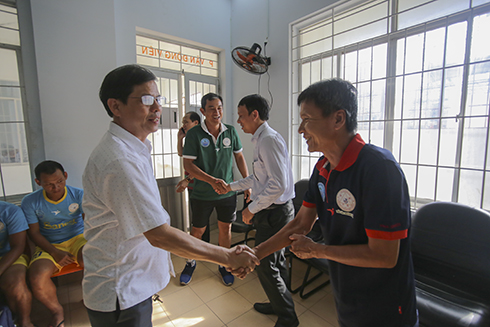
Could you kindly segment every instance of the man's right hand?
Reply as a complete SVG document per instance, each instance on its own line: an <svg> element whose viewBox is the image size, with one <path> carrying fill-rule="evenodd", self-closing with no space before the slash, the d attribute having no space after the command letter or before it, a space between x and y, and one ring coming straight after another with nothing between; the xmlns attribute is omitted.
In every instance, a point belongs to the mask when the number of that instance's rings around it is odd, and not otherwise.
<svg viewBox="0 0 490 327"><path fill-rule="evenodd" d="M186 134L184 130L182 129L184 128L180 128L178 131L178 140L182 140L185 136Z"/></svg>
<svg viewBox="0 0 490 327"><path fill-rule="evenodd" d="M234 248L230 249L231 253L230 258L230 262L227 266L227 270L237 276L238 278L243 279L251 272L255 269L255 266L260 264L260 260L256 257L252 249L245 245L239 245Z"/></svg>
<svg viewBox="0 0 490 327"><path fill-rule="evenodd" d="M55 260L59 265L64 267L65 266L74 262L75 262L75 258L74 257L71 253L57 249L56 250L55 252L51 254Z"/></svg>
<svg viewBox="0 0 490 327"><path fill-rule="evenodd" d="M231 191L231 187L223 180L219 179L217 179L216 184L215 188L214 186L215 191L219 194L225 194Z"/></svg>
<svg viewBox="0 0 490 327"><path fill-rule="evenodd" d="M256 257L255 251L249 247L245 245L239 245L235 247L231 250L234 250L236 255L239 256L248 255L253 257L255 265L259 265L260 264L260 260ZM249 268L251 267L245 266L241 266L237 268L229 267L226 269L234 275L241 279L244 279L249 273L253 271L255 267Z"/></svg>

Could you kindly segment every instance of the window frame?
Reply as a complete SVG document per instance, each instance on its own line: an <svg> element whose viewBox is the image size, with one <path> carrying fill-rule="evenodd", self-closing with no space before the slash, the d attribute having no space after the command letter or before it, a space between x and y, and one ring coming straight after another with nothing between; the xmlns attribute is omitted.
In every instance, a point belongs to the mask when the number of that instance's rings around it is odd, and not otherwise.
<svg viewBox="0 0 490 327"><path fill-rule="evenodd" d="M177 121L169 124L173 125L170 132L171 145L172 149L176 145L177 137L177 133L173 138L172 131L176 132L180 128L182 117L188 112L193 110L198 112L202 116L195 106L192 106L187 99L190 99L189 90L190 92L190 82L197 82L215 85L216 91L219 95L220 89L220 84L221 68L219 64L217 66L217 77L208 75L186 72L182 69L182 62L178 70L174 70L167 68L162 68L159 62L158 67L147 65L143 63L138 63L154 72L158 78L168 78L177 80L178 98L179 98L177 107L168 105L163 106L162 110L171 109L169 110L177 109L178 117ZM197 45L168 35L154 35L149 31L138 27L136 36L153 39L154 41L170 43L181 48L184 47L216 54L218 58L218 64L220 61L220 51L213 47L207 47L201 44ZM151 157L153 164L154 174L157 179L160 174L156 171L156 156L162 154L157 154L154 147L152 150ZM179 166L180 170L180 175L178 176L174 173L167 177L165 173L163 179L180 177L184 176L184 171L182 161ZM167 152L162 148L166 155L170 154L172 157L172 162L175 162L175 156L178 156L177 149ZM163 116L160 122L160 130L163 130ZM148 138L151 141L155 137L152 133ZM173 172L176 168L172 163ZM138 51L136 54L138 60ZM138 43L134 43L138 47Z"/></svg>
<svg viewBox="0 0 490 327"><path fill-rule="evenodd" d="M319 60L321 73L324 58L332 58L331 72L333 77L344 78L345 71L342 67L346 54L369 48L373 49L374 45L387 44L386 72L385 76L378 79L386 81L385 86L384 116L379 122L384 124L383 139L383 144L377 144L393 152L394 148L394 126L397 121L403 124L405 118L395 118L395 91L397 78L407 76L404 71L400 76L396 72L397 57L397 40L407 40L408 37L424 33L438 28L445 27L446 37L448 27L458 22L466 22L465 58L463 63L459 65L463 67L463 81L459 114L453 117L459 120L455 164L449 168L454 169L453 188L451 196L451 202L459 202L459 196L461 180L461 171L466 170L474 170L483 173L482 178L480 207L485 206L485 195L489 198L490 187L485 184L490 175L488 160L489 156L490 116L487 111L486 115L480 116L487 119L486 133L487 139L485 146L484 162L481 169L470 169L461 167L464 126L465 121L476 116L467 115L465 111L469 105L467 101L470 74L469 70L475 63L470 61L470 54L473 18L480 15L490 13L490 3L481 4L475 7L471 8L401 29L395 30L398 24L396 11L397 5L397 0L387 0L389 11L387 15L387 29L385 34L337 48L333 44L331 49L301 58L301 47L313 44L319 40L323 40L336 37L333 32L325 37L316 39L308 43L301 44L300 37L303 30L311 31L310 27L316 25L315 29L323 26L319 23L327 19L335 22L335 15L339 13L344 14L353 8L376 3L376 0L366 1L345 2L340 1L306 17L290 24L290 68L291 72L290 85L291 90L290 105L291 130L290 135L290 150L295 180L308 177L304 172L303 165L308 162L310 175L316 161L320 154L305 153L301 146L302 141L297 131L300 122L297 112L297 98L302 89L312 83L312 63ZM417 193L419 168L425 166L416 159L415 194L411 194L412 207L416 208L428 202L437 201L436 193L432 199L419 197ZM441 108L438 116L425 118L421 117L422 107L417 107L418 121L438 119L439 125L438 152L441 145L441 118L449 118L442 115L442 100L438 103ZM434 192L437 192L437 171L439 167L447 168L440 164L437 157L436 165L429 165L436 168L434 186ZM422 129L419 125L418 130L419 136L417 148L417 154L421 152L420 143L420 134ZM302 66L308 63L310 71L304 76ZM393 153L398 161L401 157L402 146L400 139L399 154ZM449 66L444 65L436 70L445 73ZM426 71L422 61L422 69L416 73L423 75ZM377 121L370 118L366 121L358 121L370 124ZM444 76L443 74L440 92L444 92ZM356 80L351 82L357 87L360 82L357 75ZM309 79L310 83L302 86L303 79ZM367 82L371 83L375 80L371 75ZM444 47L444 59L447 51L445 42ZM424 92L424 87L421 83L420 92ZM368 113L371 117L371 106ZM400 161L401 166L407 164ZM424 45L422 53L426 50ZM371 133L370 126L367 131ZM369 143L369 138L364 140ZM377 1L378 4L384 1Z"/></svg>
<svg viewBox="0 0 490 327"><path fill-rule="evenodd" d="M19 191L18 187L14 192L10 191L6 191L6 184L8 188L9 181L0 164L0 181L1 193L0 198L4 201L16 204L20 204L21 199L27 194L37 187L32 176L32 171L31 167L34 167L34 163L42 161L45 157L43 144L42 127L40 123L40 111L39 98L35 68L35 57L33 53L27 50L33 46L32 22L28 3L17 3L14 1L4 0L0 0L0 4L7 7L14 8L17 19L17 30L19 34L19 44L7 43L0 43L0 48L15 52L19 81L19 85L14 87L19 89L21 109L23 114L23 120L14 122L10 121L6 123L22 123L24 136L25 148L24 150L27 155L27 162L21 162L19 165L27 166L28 172L27 177L29 180L24 181L25 190ZM23 69L26 65L34 68L32 71ZM10 182L18 184L18 181L10 181ZM5 85L9 88L13 85ZM11 31L16 29L9 28Z"/></svg>

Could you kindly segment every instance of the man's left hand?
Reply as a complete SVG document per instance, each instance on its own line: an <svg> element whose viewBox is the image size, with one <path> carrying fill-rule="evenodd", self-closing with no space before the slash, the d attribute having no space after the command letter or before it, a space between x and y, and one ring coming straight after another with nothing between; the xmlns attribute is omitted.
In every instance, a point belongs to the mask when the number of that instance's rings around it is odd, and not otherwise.
<svg viewBox="0 0 490 327"><path fill-rule="evenodd" d="M244 199L245 199L248 204L251 200L250 195L251 197L251 189L248 189L244 191Z"/></svg>
<svg viewBox="0 0 490 327"><path fill-rule="evenodd" d="M75 262L75 257L70 253L69 252L60 250L61 249L55 249L57 250L50 254L52 255L52 256L59 265L63 267L72 263Z"/></svg>
<svg viewBox="0 0 490 327"><path fill-rule="evenodd" d="M317 257L315 253L315 246L318 244L314 242L311 239L304 235L300 234L294 234L289 236L289 239L292 241L290 249L298 258L303 259L307 259Z"/></svg>
<svg viewBox="0 0 490 327"><path fill-rule="evenodd" d="M176 186L176 191L177 193L181 193L187 188L189 181L188 183L187 179L184 179L180 181L179 182Z"/></svg>
<svg viewBox="0 0 490 327"><path fill-rule="evenodd" d="M242 220L245 224L252 225L252 220L254 216L254 214L249 211L248 207L241 211L242 216Z"/></svg>

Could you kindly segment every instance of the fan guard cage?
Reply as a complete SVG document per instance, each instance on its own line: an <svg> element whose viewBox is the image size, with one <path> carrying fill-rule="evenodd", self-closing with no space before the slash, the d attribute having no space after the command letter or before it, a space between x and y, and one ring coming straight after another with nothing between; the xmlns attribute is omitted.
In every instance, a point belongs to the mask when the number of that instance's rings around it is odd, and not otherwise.
<svg viewBox="0 0 490 327"><path fill-rule="evenodd" d="M257 74L262 74L268 71L268 64L265 58L260 55L261 48L257 44L253 44L252 48L242 47L237 47L233 49L232 53L232 57L235 63L243 69L250 73ZM258 53L253 51L258 48Z"/></svg>

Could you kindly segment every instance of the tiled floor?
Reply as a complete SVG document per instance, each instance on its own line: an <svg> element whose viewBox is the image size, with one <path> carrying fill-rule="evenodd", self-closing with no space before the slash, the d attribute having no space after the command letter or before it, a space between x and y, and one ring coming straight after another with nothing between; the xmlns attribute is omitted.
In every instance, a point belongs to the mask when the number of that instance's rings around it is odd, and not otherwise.
<svg viewBox="0 0 490 327"><path fill-rule="evenodd" d="M260 314L253 309L253 303L266 301L266 296L254 271L244 280L236 279L234 284L230 287L224 286L219 275L217 265L199 261L191 283L187 286L180 286L178 277L184 266L185 260L176 256L172 256L177 278L172 278L168 286L158 293L162 302L154 302L153 309L153 326L174 327L194 326L205 327L245 327L249 326L258 327L273 327L278 316ZM307 299L301 299L299 294L292 295L300 322L300 326L311 327L338 327L334 302L329 285ZM65 311L65 327L90 326L86 310L83 304L81 286L82 272L58 277L58 296ZM32 314L33 322L40 327L48 326L50 316L46 309L38 302L34 300ZM295 260L293 266L293 287L298 286L304 275L306 265L299 261ZM216 243L217 239L217 229L211 232L211 242ZM238 241L243 238L243 234L234 234L233 241ZM328 277L322 277L316 283L322 283Z"/></svg>

